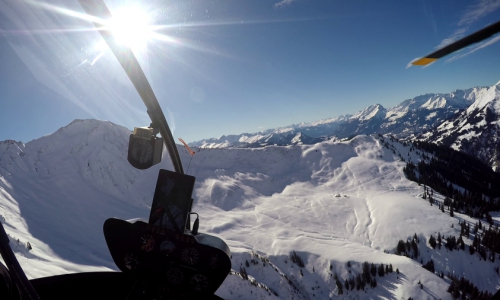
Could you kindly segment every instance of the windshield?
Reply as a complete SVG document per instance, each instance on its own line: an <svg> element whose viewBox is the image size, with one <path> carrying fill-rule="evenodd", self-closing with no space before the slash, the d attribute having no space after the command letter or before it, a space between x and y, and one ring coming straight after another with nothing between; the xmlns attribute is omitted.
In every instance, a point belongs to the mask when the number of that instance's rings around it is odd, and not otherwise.
<svg viewBox="0 0 500 300"><path fill-rule="evenodd" d="M16 253L27 258L21 264L30 278L85 271L117 270L102 236L102 223L113 215L125 220L148 217L159 169L173 169L164 150L163 162L147 170L135 170L127 162L128 139L134 127L150 126L151 121L140 95L94 24L111 31L114 42L133 51L159 102L176 142L186 174L195 177L192 211L200 216L200 231L226 240L231 252L231 273L217 294L226 298L254 299L253 294L266 299L314 298L329 299L349 293L362 300L365 290L374 298L400 299L469 298L482 291L494 293L500 285L498 251L500 193L498 189L500 102L500 38L498 34L434 61L424 56L499 21L500 1L338 1L308 0L242 1L105 1L114 18L105 20L87 14L77 1L1 0L0 7L0 217ZM420 58L432 65L410 66ZM162 250L175 251L175 244L168 242ZM246 280L242 291L234 278ZM189 250L184 259L195 264ZM176 213L186 213L189 204ZM473 284L467 291L465 280Z"/></svg>

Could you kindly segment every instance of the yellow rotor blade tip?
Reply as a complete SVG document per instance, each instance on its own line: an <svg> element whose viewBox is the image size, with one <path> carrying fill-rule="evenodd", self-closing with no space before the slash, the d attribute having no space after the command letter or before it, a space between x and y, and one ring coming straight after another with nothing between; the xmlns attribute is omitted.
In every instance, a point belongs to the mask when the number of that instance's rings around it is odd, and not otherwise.
<svg viewBox="0 0 500 300"><path fill-rule="evenodd" d="M436 58L431 58L423 57L425 58L421 58L411 63L413 65L420 65L422 66L427 65L437 60Z"/></svg>

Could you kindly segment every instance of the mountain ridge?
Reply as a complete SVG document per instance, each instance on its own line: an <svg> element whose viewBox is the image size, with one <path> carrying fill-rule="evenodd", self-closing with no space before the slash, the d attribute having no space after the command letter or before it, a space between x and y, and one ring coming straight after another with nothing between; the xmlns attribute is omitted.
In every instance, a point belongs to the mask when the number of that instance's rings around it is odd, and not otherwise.
<svg viewBox="0 0 500 300"><path fill-rule="evenodd" d="M240 147L260 147L270 145L310 144L323 140L334 138L340 139L359 134L390 134L400 138L407 138L433 128L471 105L487 87L476 87L463 90L455 90L449 93L430 93L405 100L392 108L387 109L378 103L369 106L353 115L344 115L319 121L281 127L251 134L247 133L236 135L224 136L191 142L190 145L207 148ZM301 133L300 137L296 136Z"/></svg>
<svg viewBox="0 0 500 300"><path fill-rule="evenodd" d="M500 162L500 82L486 90L478 100L452 118L445 121L437 127L430 131L417 136L415 140L423 140L445 145L477 157L495 170L499 170Z"/></svg>

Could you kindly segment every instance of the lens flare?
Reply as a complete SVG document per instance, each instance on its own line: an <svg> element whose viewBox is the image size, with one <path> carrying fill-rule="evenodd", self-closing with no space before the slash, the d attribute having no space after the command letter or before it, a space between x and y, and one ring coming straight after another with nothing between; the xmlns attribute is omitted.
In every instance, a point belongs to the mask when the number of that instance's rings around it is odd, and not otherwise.
<svg viewBox="0 0 500 300"><path fill-rule="evenodd" d="M139 7L126 7L113 12L113 17L110 22L109 26L113 33L117 42L133 49L140 49L145 47L152 35L152 31L149 25L150 19L147 13Z"/></svg>

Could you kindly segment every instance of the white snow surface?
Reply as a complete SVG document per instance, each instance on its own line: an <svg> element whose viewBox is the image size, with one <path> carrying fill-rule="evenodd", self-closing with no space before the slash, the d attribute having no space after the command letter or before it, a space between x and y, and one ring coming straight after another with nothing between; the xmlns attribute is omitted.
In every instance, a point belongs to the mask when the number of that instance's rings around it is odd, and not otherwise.
<svg viewBox="0 0 500 300"><path fill-rule="evenodd" d="M395 152L384 147L376 136L358 136L349 141L341 142L328 141L312 145L234 149L196 149L188 174L196 176L193 210L200 214L200 231L222 237L232 250L233 271L216 293L227 299L405 299L452 299L446 291L450 281L434 275L409 258L392 254L399 240L405 240L416 232L421 238L420 248L425 262L432 257L438 271L464 275L481 289L494 292L500 283L491 263L478 261L477 257L461 251L432 250L425 242L431 234L458 235L457 219L445 214L420 197L424 188L406 179L402 172L405 164L397 154L416 162L421 158L409 147L392 141ZM0 142L0 219L11 237L12 245L22 266L30 278L77 272L116 269L106 247L102 232L102 224L109 216L124 219L148 218L157 175L159 168L173 169L166 153L162 163L146 171L135 170L126 160L129 130L111 123L93 120L78 120L52 134L25 144L11 141ZM343 280L360 272L360 264L364 262L390 264L402 274L393 273L377 279L377 288L339 295L331 274L336 273ZM261 262L246 269L257 285L240 278L237 272L245 262L256 258L258 253ZM303 276L299 274L299 267L289 260L290 251L296 251L304 261ZM190 157L186 150L178 146L185 168ZM29 241L33 248L30 252L23 246ZM295 289L283 278L285 274L294 285Z"/></svg>

